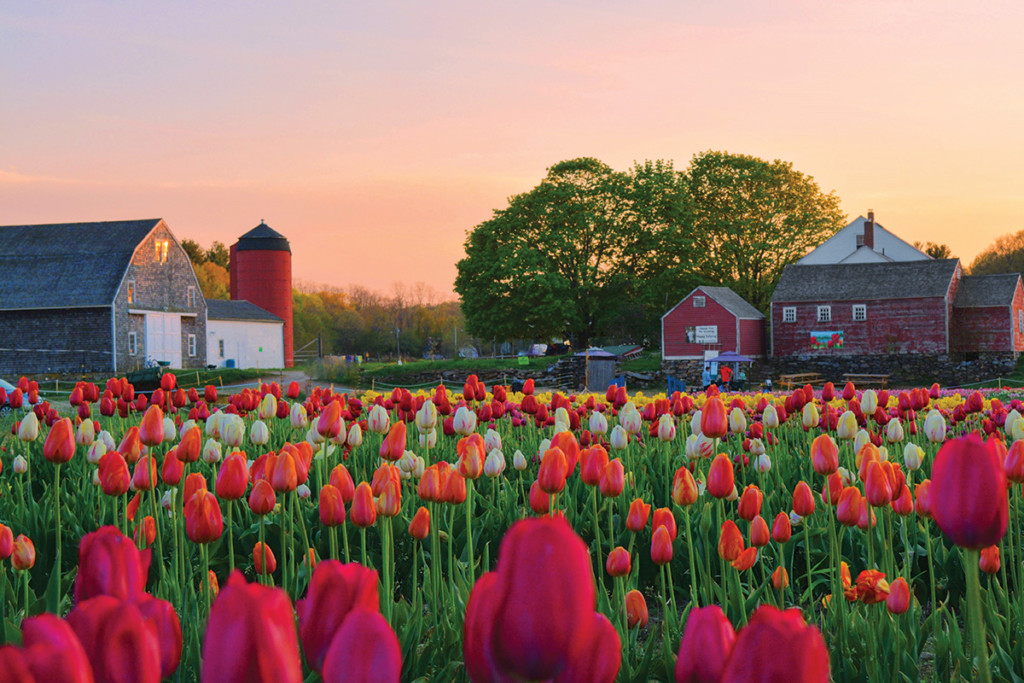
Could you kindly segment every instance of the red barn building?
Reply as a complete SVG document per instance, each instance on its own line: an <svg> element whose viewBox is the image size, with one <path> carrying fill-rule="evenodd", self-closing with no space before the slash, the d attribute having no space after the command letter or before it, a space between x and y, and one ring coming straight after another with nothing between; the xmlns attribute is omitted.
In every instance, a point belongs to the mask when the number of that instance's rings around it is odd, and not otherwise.
<svg viewBox="0 0 1024 683"><path fill-rule="evenodd" d="M774 293L770 305L771 354L778 359L794 358L805 371L819 370L835 381L838 371L884 373L908 377L934 373L940 377L955 364L985 358L996 363L991 369L1011 368L1017 355L1024 350L1024 295L1019 274L984 276L965 276L958 259L928 260L919 261L786 266Z"/></svg>
<svg viewBox="0 0 1024 683"><path fill-rule="evenodd" d="M291 270L291 249L287 239L261 221L261 224L244 234L230 248L230 296L232 300L245 300L273 314L283 321L284 367L293 367L293 300Z"/></svg>
<svg viewBox="0 0 1024 683"><path fill-rule="evenodd" d="M765 355L765 316L728 287L699 286L682 299L679 303L662 316L662 365L667 374L681 378L694 385L699 382L704 360L729 350L753 358Z"/></svg>

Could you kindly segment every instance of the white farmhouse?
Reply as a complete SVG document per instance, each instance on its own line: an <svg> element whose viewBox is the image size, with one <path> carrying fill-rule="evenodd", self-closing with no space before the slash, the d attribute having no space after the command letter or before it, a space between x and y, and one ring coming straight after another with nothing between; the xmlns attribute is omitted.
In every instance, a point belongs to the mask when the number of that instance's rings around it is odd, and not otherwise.
<svg viewBox="0 0 1024 683"><path fill-rule="evenodd" d="M227 300L207 299L207 362L209 366L248 368L285 368L284 343L284 321L279 317L245 300Z"/></svg>
<svg viewBox="0 0 1024 683"><path fill-rule="evenodd" d="M867 218L860 216L812 251L796 262L796 265L816 265L921 261L932 259L928 255L893 234L874 221L873 211L869 211Z"/></svg>

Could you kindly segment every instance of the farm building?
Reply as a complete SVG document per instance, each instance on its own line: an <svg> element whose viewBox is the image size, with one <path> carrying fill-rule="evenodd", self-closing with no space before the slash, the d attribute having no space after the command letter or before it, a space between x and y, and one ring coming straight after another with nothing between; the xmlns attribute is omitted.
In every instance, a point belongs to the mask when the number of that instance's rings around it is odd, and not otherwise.
<svg viewBox="0 0 1024 683"><path fill-rule="evenodd" d="M757 358L765 355L765 317L759 311L728 287L699 286L662 316L662 366L667 373L695 385L699 380L704 361L726 351L733 351L746 357Z"/></svg>
<svg viewBox="0 0 1024 683"><path fill-rule="evenodd" d="M169 362L171 367L191 368L206 365L206 306L188 256L162 219L124 221L7 226L0 228L0 374L109 371L124 373L144 365L149 359Z"/></svg>
<svg viewBox="0 0 1024 683"><path fill-rule="evenodd" d="M208 311L208 323L207 363L212 366L250 368L283 368L285 361L284 338L283 332L284 321L279 317L247 301L241 300L224 300L208 299L207 303Z"/></svg>
<svg viewBox="0 0 1024 683"><path fill-rule="evenodd" d="M282 235L262 222L243 235L230 248L230 296L232 300L245 300L275 315L283 324L284 363L273 367L291 367L293 363L293 302L291 268L291 251L289 241Z"/></svg>
<svg viewBox="0 0 1024 683"><path fill-rule="evenodd" d="M797 265L815 265L869 263L885 263L929 260L931 257L887 230L874 221L874 212L869 210L867 218L860 216L813 250L797 261Z"/></svg>
<svg viewBox="0 0 1024 683"><path fill-rule="evenodd" d="M958 363L988 359L992 371L1010 367L1024 347L1024 294L1019 275L965 276L958 259L915 261L820 265L787 265L771 300L771 352L777 358L795 358L803 369L810 369L815 360L823 361L835 371L909 374L930 369L934 373Z"/></svg>

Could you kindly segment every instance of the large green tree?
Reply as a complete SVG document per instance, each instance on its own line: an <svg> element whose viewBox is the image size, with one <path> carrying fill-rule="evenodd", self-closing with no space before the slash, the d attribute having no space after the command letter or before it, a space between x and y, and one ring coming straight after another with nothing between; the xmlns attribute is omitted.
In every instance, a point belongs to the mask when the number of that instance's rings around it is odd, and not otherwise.
<svg viewBox="0 0 1024 683"><path fill-rule="evenodd" d="M665 218L653 214L650 204L658 193L652 188L640 188L630 174L615 171L595 158L579 158L555 164L536 188L511 198L508 206L470 232L465 243L466 255L457 265L456 291L460 294L469 332L483 339L543 339L565 335L580 349L605 332L623 311L635 306L643 275L651 272L650 255L657 253L656 242L646 240L665 228ZM658 183L658 170L652 167L647 173L652 184Z"/></svg>
<svg viewBox="0 0 1024 683"><path fill-rule="evenodd" d="M1024 230L1016 233L1000 236L993 243L976 256L970 267L969 271L973 275L1011 273L1024 271Z"/></svg>

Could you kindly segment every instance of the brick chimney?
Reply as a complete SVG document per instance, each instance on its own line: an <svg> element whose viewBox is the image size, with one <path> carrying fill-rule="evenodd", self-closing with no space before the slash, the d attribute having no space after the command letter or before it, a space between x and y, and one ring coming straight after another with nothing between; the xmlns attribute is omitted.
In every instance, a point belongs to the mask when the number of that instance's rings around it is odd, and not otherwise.
<svg viewBox="0 0 1024 683"><path fill-rule="evenodd" d="M867 218L864 224L863 240L863 244L874 250L874 217L873 210L869 210L868 213Z"/></svg>

